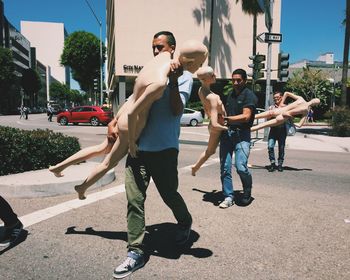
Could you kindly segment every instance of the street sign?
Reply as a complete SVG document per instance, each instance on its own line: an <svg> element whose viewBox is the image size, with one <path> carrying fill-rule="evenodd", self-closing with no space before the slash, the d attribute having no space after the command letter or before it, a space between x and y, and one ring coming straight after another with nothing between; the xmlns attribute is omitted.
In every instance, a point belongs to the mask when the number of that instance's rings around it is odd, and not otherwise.
<svg viewBox="0 0 350 280"><path fill-rule="evenodd" d="M275 42L279 43L282 42L282 34L278 33L265 33L265 37L264 41L267 43L271 43Z"/></svg>

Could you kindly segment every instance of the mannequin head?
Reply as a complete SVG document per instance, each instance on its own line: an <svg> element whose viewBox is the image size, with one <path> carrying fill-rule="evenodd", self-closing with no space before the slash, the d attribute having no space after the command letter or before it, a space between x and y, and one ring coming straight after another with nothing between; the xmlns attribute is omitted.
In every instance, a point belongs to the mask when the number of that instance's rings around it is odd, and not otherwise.
<svg viewBox="0 0 350 280"><path fill-rule="evenodd" d="M180 50L179 62L180 62L184 69L192 73L196 72L206 59L208 54L208 50L204 44L198 41L194 40L187 40L182 46Z"/></svg>
<svg viewBox="0 0 350 280"><path fill-rule="evenodd" d="M203 66L205 67L200 67L196 73L199 80L203 83L210 84L215 83L216 79L216 77L213 69L209 66Z"/></svg>

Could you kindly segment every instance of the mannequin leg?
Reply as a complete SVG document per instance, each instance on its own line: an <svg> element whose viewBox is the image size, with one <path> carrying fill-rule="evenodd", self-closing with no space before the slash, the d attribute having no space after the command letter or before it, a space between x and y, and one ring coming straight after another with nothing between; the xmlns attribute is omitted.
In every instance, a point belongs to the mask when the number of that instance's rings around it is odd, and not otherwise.
<svg viewBox="0 0 350 280"><path fill-rule="evenodd" d="M61 177L64 175L60 173L66 168L71 165L79 163L84 161L90 158L98 156L104 154L108 152L108 147L109 145L107 137L101 144L85 148L79 151L65 160L61 162L54 166L49 166L49 171L53 172L56 177Z"/></svg>
<svg viewBox="0 0 350 280"><path fill-rule="evenodd" d="M286 118L281 115L283 114L279 114L275 119L272 119L268 121L261 123L252 127L251 128L251 132L253 132L266 127L270 127L277 126L285 122Z"/></svg>
<svg viewBox="0 0 350 280"><path fill-rule="evenodd" d="M85 191L92 185L105 175L110 169L116 166L123 157L127 154L128 150L128 139L127 134L124 133L124 135L120 135L114 144L111 151L108 153L102 163L99 164L90 174L83 183L74 187L78 193L79 199L86 199Z"/></svg>
<svg viewBox="0 0 350 280"><path fill-rule="evenodd" d="M218 146L220 137L221 131L217 131L211 130L211 132L209 138L207 149L201 154L197 162L191 167L192 171L192 176L195 176L197 171L199 170L199 169L204 163L211 155L215 154L217 146Z"/></svg>

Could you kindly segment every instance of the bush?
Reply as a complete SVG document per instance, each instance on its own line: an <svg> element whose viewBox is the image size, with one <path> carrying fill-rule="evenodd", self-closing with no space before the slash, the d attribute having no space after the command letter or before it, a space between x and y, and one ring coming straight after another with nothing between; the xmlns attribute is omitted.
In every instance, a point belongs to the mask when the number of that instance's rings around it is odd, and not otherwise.
<svg viewBox="0 0 350 280"><path fill-rule="evenodd" d="M14 128L0 126L0 162L2 167L0 169L0 176L34 170L47 168L51 165L54 165L70 156L80 150L80 145L77 138L66 136L61 133L56 133L50 130L39 130L27 131Z"/></svg>
<svg viewBox="0 0 350 280"><path fill-rule="evenodd" d="M336 107L334 111L332 113L332 118L330 121L330 123L332 127L332 134L335 136L345 137L349 137L350 135L350 111L348 108L344 107Z"/></svg>

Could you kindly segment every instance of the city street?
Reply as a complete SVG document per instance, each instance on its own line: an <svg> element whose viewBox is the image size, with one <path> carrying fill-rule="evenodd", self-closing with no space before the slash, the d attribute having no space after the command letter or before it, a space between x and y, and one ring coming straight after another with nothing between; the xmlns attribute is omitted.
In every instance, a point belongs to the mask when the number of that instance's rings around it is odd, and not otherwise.
<svg viewBox="0 0 350 280"><path fill-rule="evenodd" d="M146 222L147 228L146 243L148 256L146 266L125 279L279 279L350 279L350 222L350 178L349 174L350 162L349 151L338 152L324 151L316 146L309 149L296 149L291 143L296 139L302 141L311 135L299 132L294 136L288 137L284 172L269 173L265 167L268 163L266 142L257 141L251 151L249 162L252 166L254 200L247 208L239 205L241 186L238 176L234 172L234 182L238 204L228 209L218 209L221 186L220 182L218 150L198 172L196 177L191 176L190 167L204 149L208 136L207 126L203 125L198 127L181 127L179 169L180 192L183 196L193 217L193 224L189 243L182 247L176 247L173 242L176 223L172 213L162 201L153 184L149 187L146 205ZM89 192L85 204L77 202L75 193L52 197L20 198L7 198L19 217L28 221L41 221L30 223L20 243L14 247L0 251L0 279L112 279L112 271L126 258L126 199L124 189L124 159L115 169L116 179L113 183ZM82 148L99 143L105 138L106 126L93 127L89 125L61 126L55 122L49 123L45 114L29 115L29 120L19 120L19 116L0 116L0 125L28 129L49 129L79 138Z"/></svg>

